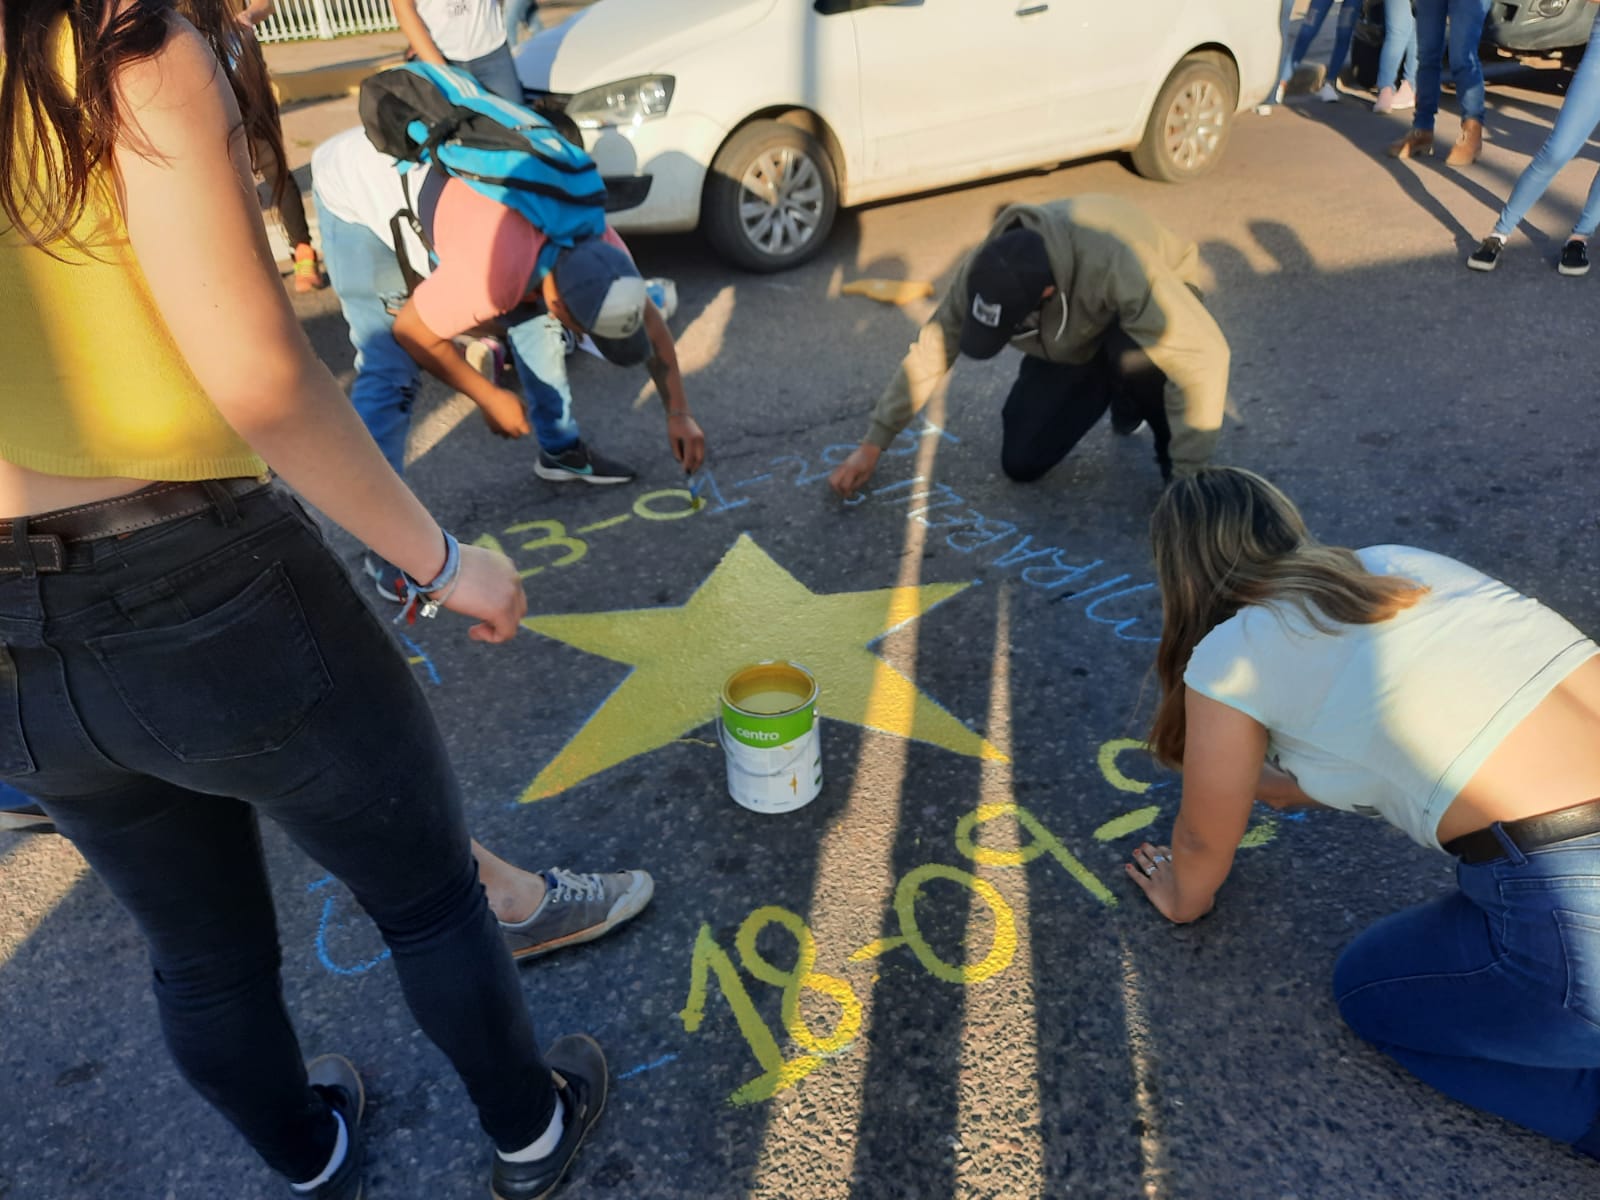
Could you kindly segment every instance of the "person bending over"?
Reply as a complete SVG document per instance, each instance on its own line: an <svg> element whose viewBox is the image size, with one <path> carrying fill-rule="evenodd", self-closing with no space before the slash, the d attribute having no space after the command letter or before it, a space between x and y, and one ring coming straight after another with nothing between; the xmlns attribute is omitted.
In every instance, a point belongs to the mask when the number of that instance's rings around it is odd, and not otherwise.
<svg viewBox="0 0 1600 1200"><path fill-rule="evenodd" d="M1457 1099L1600 1157L1600 656L1600 648L1561 616L1461 562L1417 548L1388 544L1351 551L1318 542L1286 496L1255 474L1225 467L1174 482L1153 514L1151 530L1165 619L1155 662L1162 692L1149 741L1158 759L1182 771L1182 800L1169 845L1142 844L1126 871L1164 917L1183 924L1210 912L1257 798L1276 808L1319 806L1381 817L1424 846L1454 857L1457 887L1448 894L1385 918L1354 938L1334 967L1333 985L1341 1015L1354 1031L1424 1081Z"/></svg>

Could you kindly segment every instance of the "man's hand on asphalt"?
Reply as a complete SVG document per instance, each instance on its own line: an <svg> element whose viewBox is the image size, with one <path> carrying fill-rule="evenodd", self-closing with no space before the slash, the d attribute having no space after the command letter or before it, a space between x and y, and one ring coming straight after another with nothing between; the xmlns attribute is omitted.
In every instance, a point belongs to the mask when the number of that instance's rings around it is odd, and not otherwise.
<svg viewBox="0 0 1600 1200"><path fill-rule="evenodd" d="M705 461L705 440L703 432L693 417L688 412L669 412L666 417L669 445L675 458L687 474L695 473Z"/></svg>
<svg viewBox="0 0 1600 1200"><path fill-rule="evenodd" d="M880 448L869 443L862 443L845 461L835 468L829 477L830 486L840 497L848 500L863 488L873 475L881 452Z"/></svg>
<svg viewBox="0 0 1600 1200"><path fill-rule="evenodd" d="M529 434L531 429L525 405L521 396L512 390L495 386L482 398L474 398L479 407L488 426L496 435L507 438L520 438Z"/></svg>

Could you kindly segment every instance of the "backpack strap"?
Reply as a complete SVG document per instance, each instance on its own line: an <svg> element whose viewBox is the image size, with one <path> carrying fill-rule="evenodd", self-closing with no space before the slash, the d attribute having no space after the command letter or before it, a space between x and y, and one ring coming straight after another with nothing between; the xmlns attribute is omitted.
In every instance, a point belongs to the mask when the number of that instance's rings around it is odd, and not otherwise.
<svg viewBox="0 0 1600 1200"><path fill-rule="evenodd" d="M410 191L410 171L401 172L402 187L406 202L406 207L396 212L390 219L391 236L398 267L405 283L407 296L412 295L423 279L410 262L403 234L402 223L409 227L423 245L431 260L436 258L434 248L415 210L415 204Z"/></svg>

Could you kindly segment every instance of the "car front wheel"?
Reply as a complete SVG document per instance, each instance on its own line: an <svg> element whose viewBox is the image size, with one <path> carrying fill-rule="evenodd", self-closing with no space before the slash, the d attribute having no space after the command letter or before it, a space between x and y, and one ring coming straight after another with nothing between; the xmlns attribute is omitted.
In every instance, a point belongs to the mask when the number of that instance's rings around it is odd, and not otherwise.
<svg viewBox="0 0 1600 1200"><path fill-rule="evenodd" d="M1152 110L1142 141L1131 154L1136 171L1148 178L1168 182L1180 182L1199 177L1214 168L1225 148L1237 99L1233 83L1215 57L1203 53L1183 58L1165 83Z"/></svg>
<svg viewBox="0 0 1600 1200"><path fill-rule="evenodd" d="M718 152L705 186L702 219L707 238L721 255L740 267L757 272L773 272L795 267L821 250L837 213L838 195L832 162L821 144L805 130L773 120L760 120L741 128Z"/></svg>

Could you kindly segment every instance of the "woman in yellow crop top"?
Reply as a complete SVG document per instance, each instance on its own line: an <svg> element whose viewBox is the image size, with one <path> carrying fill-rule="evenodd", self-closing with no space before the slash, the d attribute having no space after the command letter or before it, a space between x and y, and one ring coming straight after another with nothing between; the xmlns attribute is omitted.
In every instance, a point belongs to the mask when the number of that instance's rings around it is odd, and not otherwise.
<svg viewBox="0 0 1600 1200"><path fill-rule="evenodd" d="M1462 563L1410 547L1337 548L1316 541L1287 497L1258 475L1215 467L1173 484L1158 505L1150 524L1165 617L1156 662L1162 693L1150 741L1157 758L1183 771L1182 800L1169 845L1140 845L1126 871L1165 918L1186 923L1209 913L1258 798L1274 807L1372 808L1421 841L1455 855L1457 890L1377 922L1347 946L1334 970L1334 995L1349 1026L1420 1078L1451 1096L1600 1157L1600 650L1560 616ZM1300 778L1267 761L1269 746Z"/></svg>
<svg viewBox="0 0 1600 1200"><path fill-rule="evenodd" d="M526 607L519 579L506 558L450 538L390 469L299 329L265 243L242 124L224 64L167 0L1 0L0 300L17 346L0 378L0 779L34 796L136 919L148 943L164 1037L184 1076L303 1197L354 1200L361 1194L363 1089L353 1066L335 1055L305 1065L279 993L277 932L256 822L264 814L350 887L389 943L411 1012L464 1079L493 1144L492 1189L503 1200L545 1195L552 1190L605 1102L606 1063L592 1039L562 1037L541 1056L503 937L480 887L454 776L428 708L406 665L299 504L269 471L407 575L411 605L430 615L438 605L473 618L472 638L493 643L512 639Z"/></svg>

